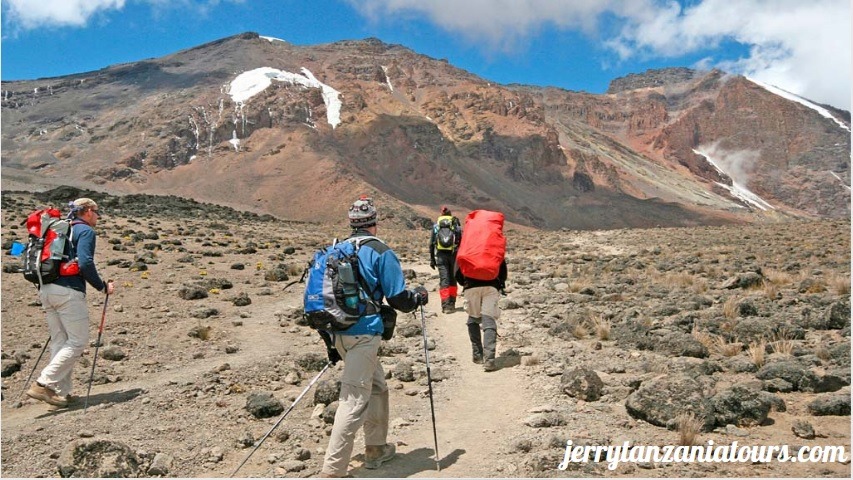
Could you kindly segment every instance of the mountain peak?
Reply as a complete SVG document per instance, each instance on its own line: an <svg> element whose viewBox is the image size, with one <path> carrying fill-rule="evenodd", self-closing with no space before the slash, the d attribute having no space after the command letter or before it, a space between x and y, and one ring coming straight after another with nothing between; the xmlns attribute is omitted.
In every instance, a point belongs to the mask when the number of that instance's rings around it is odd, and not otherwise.
<svg viewBox="0 0 853 480"><path fill-rule="evenodd" d="M650 69L642 73L636 74L631 74L614 79L610 84L606 93L611 94L644 88L651 88L686 82L698 77L702 72L684 67L669 67L671 68L654 69Z"/></svg>

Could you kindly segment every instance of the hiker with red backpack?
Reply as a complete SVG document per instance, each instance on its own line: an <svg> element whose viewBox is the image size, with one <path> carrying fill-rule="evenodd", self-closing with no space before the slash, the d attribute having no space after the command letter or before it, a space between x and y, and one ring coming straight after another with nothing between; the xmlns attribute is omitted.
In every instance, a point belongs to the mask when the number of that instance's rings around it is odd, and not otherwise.
<svg viewBox="0 0 853 480"><path fill-rule="evenodd" d="M48 283L39 281L39 295L49 328L51 353L50 362L41 372L37 380L25 393L30 397L60 407L68 406L72 385L72 371L89 341L89 316L86 301L86 284L108 295L114 292L113 282L103 282L98 272L94 260L96 241L95 227L99 217L98 205L90 198L80 198L68 204L71 209L69 216L71 229L65 249L68 260L59 267L59 276Z"/></svg>
<svg viewBox="0 0 853 480"><path fill-rule="evenodd" d="M441 213L433 227L430 239L429 249L430 253L430 267L434 270L438 267L440 282L439 292L442 305L442 312L446 314L454 312L457 293L457 283L454 277L454 273L457 250L462 238L462 229L459 219L452 215L448 207L442 205Z"/></svg>
<svg viewBox="0 0 853 480"><path fill-rule="evenodd" d="M363 426L365 442L365 468L375 469L395 457L396 449L394 443L386 443L389 424L389 394L383 369L378 357L380 342L386 328L382 316L388 306L380 305L384 297L392 308L404 312L410 312L428 303L428 291L422 286L406 290L405 278L398 258L392 249L375 236L377 232L377 211L371 198L361 197L352 204L348 213L352 236L340 243L355 242L357 271L355 283L356 288L354 300L363 295L369 296L368 304L357 308L364 310L353 324L340 329L336 326L337 321L329 321L320 331L326 344L330 363L344 361L339 402L320 477L337 478L346 476L354 445L356 432ZM317 294L311 293L312 283L310 276L306 288L306 319Z"/></svg>
<svg viewBox="0 0 853 480"><path fill-rule="evenodd" d="M474 210L467 216L465 224L465 236L462 240L457 255L457 267L454 278L464 287L463 293L466 299L468 316L467 325L469 336L472 346L472 361L478 364L483 363L486 373L498 369L495 362L497 333L497 321L500 315L499 302L502 291L506 288L507 268L505 259L506 241L503 232L504 217L502 213L483 210Z"/></svg>

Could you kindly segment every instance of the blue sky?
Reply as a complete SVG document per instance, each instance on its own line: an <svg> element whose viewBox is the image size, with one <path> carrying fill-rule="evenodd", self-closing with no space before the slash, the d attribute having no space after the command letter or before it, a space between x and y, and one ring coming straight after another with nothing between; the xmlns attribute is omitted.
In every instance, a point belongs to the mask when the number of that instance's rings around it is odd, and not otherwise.
<svg viewBox="0 0 853 480"><path fill-rule="evenodd" d="M810 99L850 110L851 88L851 9L849 0L547 0L2 0L2 80L32 79L96 70L110 65L161 56L240 32L253 31L300 45L376 37L388 43L402 44L421 54L448 59L450 63L494 82L553 86L602 94L613 78L665 66L714 67L749 76Z"/></svg>

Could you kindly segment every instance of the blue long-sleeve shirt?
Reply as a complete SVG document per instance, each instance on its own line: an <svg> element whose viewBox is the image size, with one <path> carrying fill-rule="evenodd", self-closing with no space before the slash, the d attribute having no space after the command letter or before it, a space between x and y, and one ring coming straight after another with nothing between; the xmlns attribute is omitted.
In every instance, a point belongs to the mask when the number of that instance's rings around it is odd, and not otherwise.
<svg viewBox="0 0 853 480"><path fill-rule="evenodd" d="M71 247L71 259L76 256L80 271L80 275L68 276L61 276L53 283L86 293L86 282L99 291L103 291L106 286L104 282L101 278L94 263L94 258L96 243L96 233L89 225L79 220L72 222Z"/></svg>
<svg viewBox="0 0 853 480"><path fill-rule="evenodd" d="M382 301L383 297L387 298L389 305L398 310L405 312L413 311L417 306L414 293L406 289L405 280L400 262L393 250L379 240L366 240L358 249L359 272L373 296L378 305ZM346 330L335 333L345 335L381 335L384 329L381 317L378 313L361 317L356 324ZM355 233L353 237L370 235L360 230Z"/></svg>

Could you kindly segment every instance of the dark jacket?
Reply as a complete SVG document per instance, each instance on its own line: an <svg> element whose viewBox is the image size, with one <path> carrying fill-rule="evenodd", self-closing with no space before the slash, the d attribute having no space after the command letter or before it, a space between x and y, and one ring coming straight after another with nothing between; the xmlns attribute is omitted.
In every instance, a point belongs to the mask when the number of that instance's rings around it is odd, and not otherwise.
<svg viewBox="0 0 853 480"><path fill-rule="evenodd" d="M60 277L53 283L86 293L86 282L94 288L99 291L103 291L106 287L105 283L99 275L94 262L94 258L96 243L96 232L87 224L79 220L72 221L71 248L70 256L77 259L80 271L79 275Z"/></svg>
<svg viewBox="0 0 853 480"><path fill-rule="evenodd" d="M507 267L505 259L501 263L497 278L490 280L478 280L465 277L457 264L456 267L454 276L457 282L465 288L471 288L485 286L491 286L499 290L504 290L506 286L507 275Z"/></svg>

